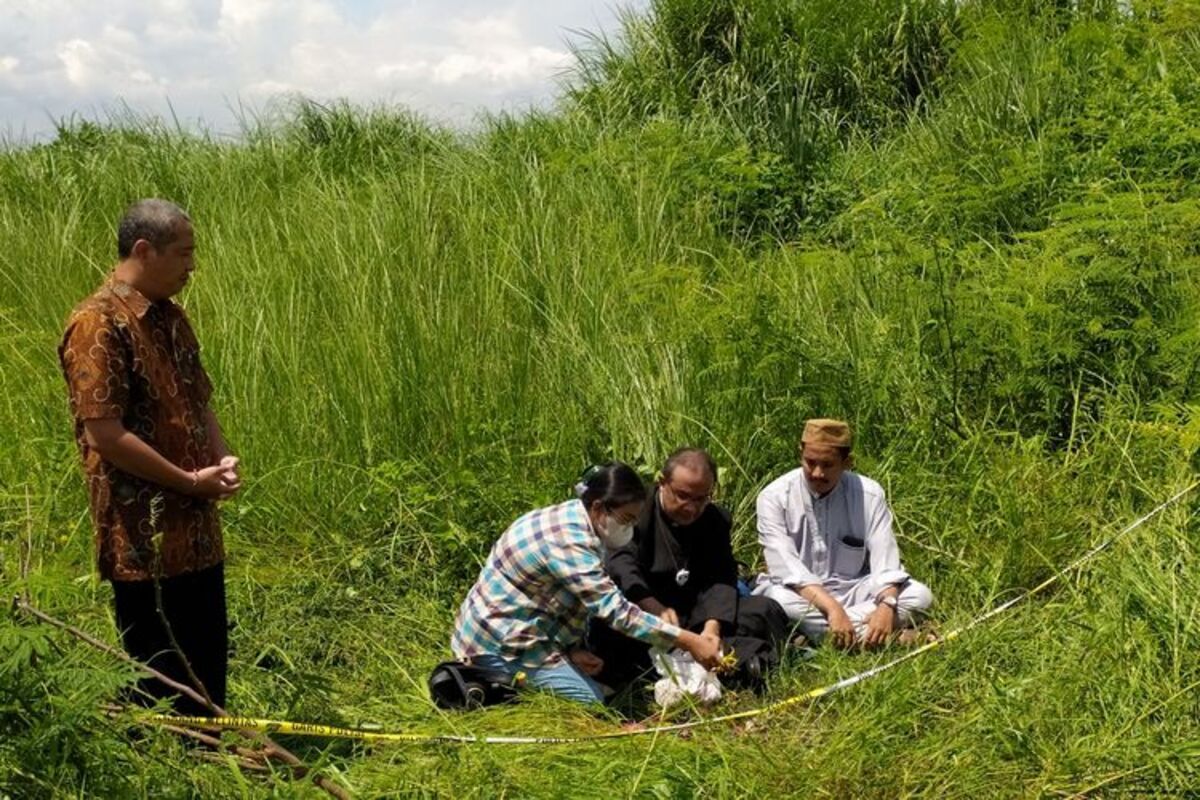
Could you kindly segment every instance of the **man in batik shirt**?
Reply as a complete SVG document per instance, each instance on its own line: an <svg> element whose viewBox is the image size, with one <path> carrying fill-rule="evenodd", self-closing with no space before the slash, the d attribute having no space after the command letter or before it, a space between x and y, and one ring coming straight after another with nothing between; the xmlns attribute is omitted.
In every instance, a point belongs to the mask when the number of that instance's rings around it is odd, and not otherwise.
<svg viewBox="0 0 1200 800"><path fill-rule="evenodd" d="M232 457L208 401L213 389L200 363L198 343L182 309L170 300L186 286L193 270L194 236L190 219L178 206L163 200L142 200L129 208L117 227L118 264L102 286L71 313L59 351L87 482L100 575L113 583L116 621L126 650L136 659L199 691L217 705L225 703L227 628L223 571L224 551L215 502L231 497L241 487L236 458ZM138 701L170 695L170 690L150 679L141 682ZM182 697L173 699L180 713L208 713L208 709Z"/></svg>

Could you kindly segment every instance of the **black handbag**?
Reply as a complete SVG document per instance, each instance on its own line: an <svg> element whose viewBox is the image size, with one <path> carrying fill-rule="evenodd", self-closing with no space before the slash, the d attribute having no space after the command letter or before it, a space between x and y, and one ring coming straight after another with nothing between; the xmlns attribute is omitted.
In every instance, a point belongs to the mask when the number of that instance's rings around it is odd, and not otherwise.
<svg viewBox="0 0 1200 800"><path fill-rule="evenodd" d="M450 710L470 710L515 701L517 697L517 687L513 678L501 671L483 668L458 661L449 661L438 664L433 670L428 681L429 696L439 708Z"/></svg>

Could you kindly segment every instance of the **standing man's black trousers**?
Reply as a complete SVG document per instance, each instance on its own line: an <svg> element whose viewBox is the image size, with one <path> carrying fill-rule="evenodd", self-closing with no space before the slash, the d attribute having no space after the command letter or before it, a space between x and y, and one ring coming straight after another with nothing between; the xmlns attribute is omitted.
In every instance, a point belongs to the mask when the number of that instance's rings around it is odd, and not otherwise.
<svg viewBox="0 0 1200 800"><path fill-rule="evenodd" d="M223 564L198 571L161 579L162 617L157 607L154 581L113 581L116 623L126 652L137 660L194 689L194 683L173 645L161 618L165 616L180 650L215 705L225 706L228 635ZM171 698L177 713L189 716L214 714L188 697L181 696L154 678L148 677L138 682L139 692L131 693L131 702L147 705L159 698Z"/></svg>

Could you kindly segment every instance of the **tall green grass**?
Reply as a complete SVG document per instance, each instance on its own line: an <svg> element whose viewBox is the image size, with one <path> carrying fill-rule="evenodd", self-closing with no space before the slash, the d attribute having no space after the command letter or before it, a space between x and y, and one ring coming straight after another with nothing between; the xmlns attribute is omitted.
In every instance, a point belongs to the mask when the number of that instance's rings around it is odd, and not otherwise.
<svg viewBox="0 0 1200 800"><path fill-rule="evenodd" d="M233 635L231 707L241 713L440 730L540 733L603 728L588 713L545 698L479 716L445 717L429 708L422 679L444 655L454 610L494 538L522 510L561 498L584 464L617 456L650 471L680 442L709 446L722 466L721 500L734 509L738 555L754 564L753 496L795 460L794 440L806 416L846 416L859 430L858 464L889 489L907 566L935 589L939 627L952 628L1053 572L1092 543L1190 481L1200 435L1197 407L1198 41L1196 4L693 3L670 0L628 21L622 38L585 49L572 86L555 112L486 119L475 135L440 130L402 111L300 103L284 125L248 128L235 144L169 130L152 122L66 125L52 144L0 152L0 589L16 591L112 640L107 588L93 579L91 534L55 349L66 314L110 269L115 218L131 199L154 194L181 201L197 221L199 271L184 297L217 389L214 404L247 471L247 488L225 510ZM737 729L572 748L379 748L297 741L300 752L367 796L977 796L1179 794L1200 789L1195 653L1200 642L1194 503L1189 501L1023 608L943 649L818 705ZM189 762L168 736L134 739L95 711L129 675L41 629L0 623L0 792L14 796L305 795L303 787L245 780L226 768ZM887 657L822 654L811 662L788 661L769 690L775 700L851 673Z"/></svg>

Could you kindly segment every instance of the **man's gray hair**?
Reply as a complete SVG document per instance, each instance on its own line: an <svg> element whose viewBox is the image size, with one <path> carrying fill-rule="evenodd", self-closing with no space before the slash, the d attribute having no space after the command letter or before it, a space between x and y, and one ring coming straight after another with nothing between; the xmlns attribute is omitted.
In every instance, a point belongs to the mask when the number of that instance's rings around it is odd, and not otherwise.
<svg viewBox="0 0 1200 800"><path fill-rule="evenodd" d="M150 198L137 201L127 208L118 224L117 235L118 258L125 259L131 255L134 244L140 239L145 239L156 248L161 248L171 243L177 235L177 229L180 222L190 222L190 217L181 207L174 203L163 199Z"/></svg>

